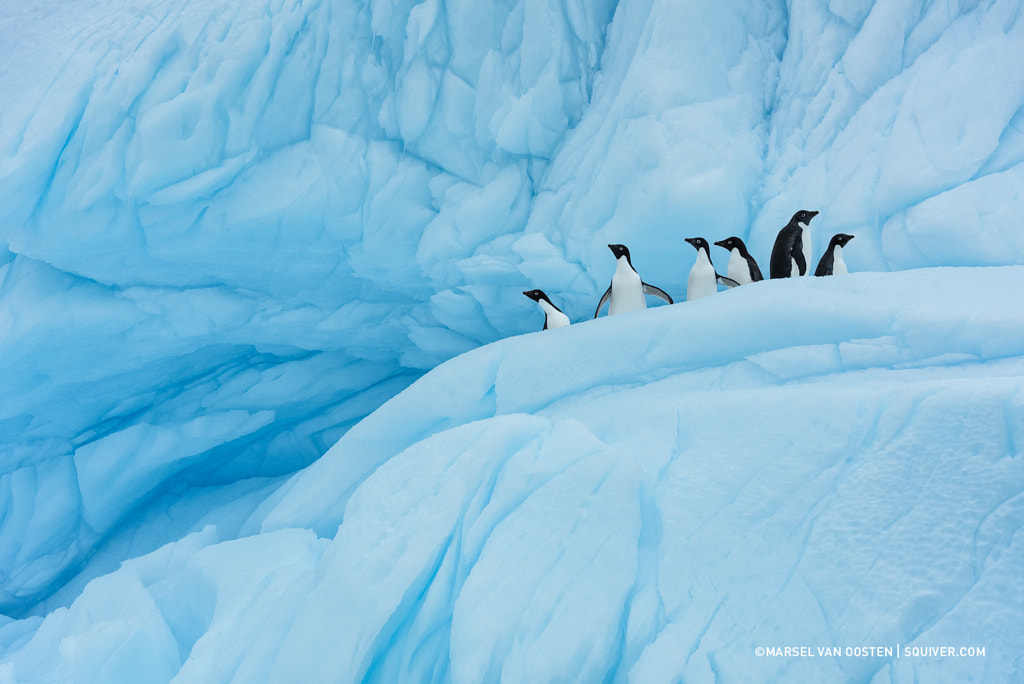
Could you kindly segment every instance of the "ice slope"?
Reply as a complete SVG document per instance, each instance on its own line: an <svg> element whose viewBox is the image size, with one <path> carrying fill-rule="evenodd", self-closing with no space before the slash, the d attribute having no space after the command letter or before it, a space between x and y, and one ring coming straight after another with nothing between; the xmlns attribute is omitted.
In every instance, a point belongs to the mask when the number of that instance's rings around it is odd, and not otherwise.
<svg viewBox="0 0 1024 684"><path fill-rule="evenodd" d="M995 268L942 268L757 283L700 300L502 340L440 365L350 430L329 452L264 501L242 526L243 538L224 541L210 524L89 584L69 608L0 626L3 681L153 682L366 681L834 681L838 682L1013 681L1020 679L1024 497L1024 304L1024 266ZM984 657L756 657L756 647L898 647L984 647Z"/></svg>
<svg viewBox="0 0 1024 684"><path fill-rule="evenodd" d="M42 0L0 12L0 511L0 606L9 613L48 609L38 602L59 589L95 554L121 547L127 559L177 537L200 513L149 526L176 497L259 486L314 461L352 425L435 364L480 344L540 327L536 311L518 292L542 286L573 319L587 317L613 270L604 243L627 242L645 278L679 297L693 253L682 237L741 235L763 262L775 231L798 206L822 210L815 226L818 249L836 229L858 235L847 260L853 270L1020 263L1024 27L1020 2L729 2L530 0L516 2L291 0L246 2ZM94 566L74 586L103 570Z"/></svg>

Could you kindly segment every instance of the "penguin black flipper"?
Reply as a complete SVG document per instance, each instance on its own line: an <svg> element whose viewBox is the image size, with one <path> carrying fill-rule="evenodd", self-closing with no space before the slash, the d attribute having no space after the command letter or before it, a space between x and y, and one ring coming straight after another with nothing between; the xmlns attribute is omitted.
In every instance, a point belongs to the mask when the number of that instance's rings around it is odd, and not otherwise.
<svg viewBox="0 0 1024 684"><path fill-rule="evenodd" d="M831 276L833 273L834 255L832 249L828 249L822 256L815 271L815 276Z"/></svg>
<svg viewBox="0 0 1024 684"><path fill-rule="evenodd" d="M753 257L748 257L746 260L749 267L751 279L752 282L762 281L764 279L762 273Z"/></svg>
<svg viewBox="0 0 1024 684"><path fill-rule="evenodd" d="M718 284L726 287L730 289L736 287L737 287L741 284L731 278L726 277L721 275L716 272L716 279Z"/></svg>
<svg viewBox="0 0 1024 684"><path fill-rule="evenodd" d="M798 235L796 240L794 243L791 255L799 270L799 275L802 276L806 275L808 267L803 253L802 236Z"/></svg>
<svg viewBox="0 0 1024 684"><path fill-rule="evenodd" d="M669 295L659 288L646 283L642 283L644 294L658 297L670 304L674 303L672 299Z"/></svg>
<svg viewBox="0 0 1024 684"><path fill-rule="evenodd" d="M605 303L609 301L611 297L612 289L610 284L608 288L604 293L600 300L596 310L595 311L594 318L596 319Z"/></svg>

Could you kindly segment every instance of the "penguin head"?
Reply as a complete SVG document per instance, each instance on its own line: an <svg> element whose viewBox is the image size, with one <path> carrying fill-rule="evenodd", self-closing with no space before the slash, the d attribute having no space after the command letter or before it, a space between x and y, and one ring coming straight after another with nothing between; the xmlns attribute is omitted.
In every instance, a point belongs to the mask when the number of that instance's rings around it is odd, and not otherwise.
<svg viewBox="0 0 1024 684"><path fill-rule="evenodd" d="M855 236L849 234L837 233L832 237L831 242L831 246L838 246L842 247L846 245L849 241L853 239Z"/></svg>
<svg viewBox="0 0 1024 684"><path fill-rule="evenodd" d="M608 246L617 260L624 256L631 267L630 253L629 250L625 245L619 244L609 244Z"/></svg>
<svg viewBox="0 0 1024 684"><path fill-rule="evenodd" d="M791 223L802 223L808 225L813 218L818 215L819 211L814 211L800 210L794 214L791 220Z"/></svg>
<svg viewBox="0 0 1024 684"><path fill-rule="evenodd" d="M534 289L532 290L524 291L523 294L530 299L538 303L543 300L549 302L550 304L550 300L547 296L542 290L538 289Z"/></svg>
<svg viewBox="0 0 1024 684"><path fill-rule="evenodd" d="M692 245L698 252L702 249L709 255L709 246L707 241L702 237L698 237L694 238L686 238L685 241Z"/></svg>
<svg viewBox="0 0 1024 684"><path fill-rule="evenodd" d="M747 252L745 245L741 239L734 236L724 240L716 241L714 245L722 247L730 251L733 249L738 249L741 255L746 256Z"/></svg>

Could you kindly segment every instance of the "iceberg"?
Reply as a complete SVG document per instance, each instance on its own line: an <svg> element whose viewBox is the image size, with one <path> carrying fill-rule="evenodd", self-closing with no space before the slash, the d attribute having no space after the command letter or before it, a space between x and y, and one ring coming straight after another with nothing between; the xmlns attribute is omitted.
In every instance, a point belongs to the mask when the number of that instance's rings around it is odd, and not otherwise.
<svg viewBox="0 0 1024 684"><path fill-rule="evenodd" d="M0 612L0 681L533 680L1012 680L1019 677L1020 449L1021 198L1024 169L1024 16L1020 0L950 3L903 0L809 2L536 0L261 0L240 5L219 0L41 0L0 14ZM813 262L835 232L857 236L844 254L851 275L754 284L687 303L589 322L615 267L604 245L627 243L642 274L682 303L694 254L684 239L741 237L764 268L777 231L799 207L816 210ZM575 325L541 333L542 315L520 292L537 288L549 293ZM982 657L932 653L947 646L984 649ZM799 655L755 655L779 646Z"/></svg>

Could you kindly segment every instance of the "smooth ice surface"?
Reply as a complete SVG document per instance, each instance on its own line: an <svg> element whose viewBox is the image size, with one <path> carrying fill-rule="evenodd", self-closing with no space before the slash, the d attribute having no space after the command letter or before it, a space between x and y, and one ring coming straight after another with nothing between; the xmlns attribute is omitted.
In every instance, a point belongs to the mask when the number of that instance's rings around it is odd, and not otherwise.
<svg viewBox="0 0 1024 684"><path fill-rule="evenodd" d="M39 0L0 11L0 612L1 678L118 681L147 661L152 680L253 679L302 671L310 678L529 679L542 670L551 677L703 679L750 671L762 679L797 677L822 661L749 660L749 646L787 639L835 642L973 638L994 643L984 661L838 661L808 678L927 680L933 672L998 681L1017 676L1010 625L1019 614L1016 549L1019 431L1017 270L1024 261L1024 13L1021 0L739 1L465 0ZM615 268L605 244L627 243L639 273L681 302L695 253L683 238L741 236L764 269L776 232L799 207L821 211L811 227L818 251L840 230L858 237L844 253L851 279L757 286L598 324L474 348L540 328L543 315L519 292L542 287L576 323L589 319ZM342 608L359 617L334 633L336 659L304 658L321 621ZM712 247L719 273L728 255Z"/></svg>
<svg viewBox="0 0 1024 684"><path fill-rule="evenodd" d="M8 645L0 670L11 681L127 681L142 657L152 681L847 681L1013 681L1020 677L1024 500L1024 304L1024 267L951 268L759 282L693 302L616 316L504 340L443 363L354 427L325 455L248 513L249 537L222 541L214 523L91 582L69 608L0 626L0 642ZM756 657L755 647L984 647L985 657Z"/></svg>

